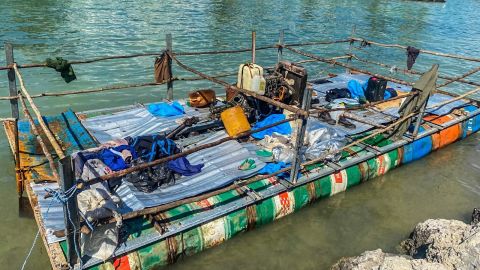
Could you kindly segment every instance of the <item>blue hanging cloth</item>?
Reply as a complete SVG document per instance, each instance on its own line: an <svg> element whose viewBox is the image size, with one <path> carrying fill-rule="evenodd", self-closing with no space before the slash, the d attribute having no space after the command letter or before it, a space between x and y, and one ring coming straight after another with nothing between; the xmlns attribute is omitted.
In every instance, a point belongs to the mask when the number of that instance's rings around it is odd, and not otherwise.
<svg viewBox="0 0 480 270"><path fill-rule="evenodd" d="M168 164L168 168L171 170L184 176L190 176L199 173L204 166L204 164L202 163L195 165L191 165L189 161L184 157L181 157L174 160L169 161Z"/></svg>
<svg viewBox="0 0 480 270"><path fill-rule="evenodd" d="M259 132L253 133L251 136L256 139L262 139L267 135L271 135L275 132L283 135L287 135L291 134L292 130L290 124L287 122L267 129ZM271 114L261 121L257 122L253 127L252 130L255 131L255 130L266 126L280 121L286 119L285 115L281 114Z"/></svg>
<svg viewBox="0 0 480 270"><path fill-rule="evenodd" d="M155 116L165 117L181 115L185 113L183 106L177 101L175 101L171 104L164 102L159 103L151 104L147 106L147 110Z"/></svg>

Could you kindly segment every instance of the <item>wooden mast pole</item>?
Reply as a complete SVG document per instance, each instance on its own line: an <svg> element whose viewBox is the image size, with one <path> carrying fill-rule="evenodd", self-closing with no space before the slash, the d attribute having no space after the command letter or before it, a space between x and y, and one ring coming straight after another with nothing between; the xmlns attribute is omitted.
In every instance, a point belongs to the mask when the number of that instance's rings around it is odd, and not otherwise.
<svg viewBox="0 0 480 270"><path fill-rule="evenodd" d="M9 95L13 99L10 99L11 111L12 118L15 120L13 121L14 127L14 156L15 164L16 180L16 184L17 194L21 197L23 193L24 188L23 173L21 170L21 166L19 144L19 132L18 127L19 113L18 100L12 97L18 97L18 92L16 84L16 77L14 69L9 69L7 74L9 83ZM5 43L5 47L6 61L7 66L14 64L14 60L13 47L11 43Z"/></svg>

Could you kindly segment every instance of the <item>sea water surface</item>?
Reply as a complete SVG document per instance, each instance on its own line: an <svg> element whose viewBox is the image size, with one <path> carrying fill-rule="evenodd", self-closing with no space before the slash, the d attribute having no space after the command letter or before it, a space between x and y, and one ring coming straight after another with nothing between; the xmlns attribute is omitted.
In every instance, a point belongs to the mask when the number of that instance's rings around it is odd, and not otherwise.
<svg viewBox="0 0 480 270"><path fill-rule="evenodd" d="M5 1L0 2L0 50L7 41L14 44L16 61L20 63L41 62L49 57L60 56L73 61L101 56L161 51L165 45L165 34L172 33L174 51L244 48L250 46L251 30L257 31L257 46L276 43L280 29L285 29L287 43L346 38L351 35L352 27L356 27L355 36L371 38L383 42L403 44L438 51L480 57L480 15L480 2L476 0L449 0L445 3L430 3L394 0L313 0L247 1L225 0L170 1L40 0ZM480 206L480 161L479 136L472 137L447 147L415 163L398 168L381 177L353 188L347 192L319 202L274 223L236 237L219 246L178 262L172 269L327 269L341 257L356 255L364 251L378 248L394 252L399 242L409 234L415 224L429 218L454 218L468 221L471 208ZM66 85L56 72L46 68L22 70L31 94L100 87L115 84L149 82L153 80L153 56L74 66L78 80ZM36 225L28 209L19 209L14 180L14 167L6 139L0 136L0 269L19 269L35 237ZM74 96L35 99L44 114L58 113L70 107L77 111L157 101L165 97L165 86ZM250 60L250 54L195 56L181 57L184 62L210 74L235 71L239 64ZM458 61L420 54L414 69L425 71L434 63L440 63L440 73L448 75L459 74L477 67L480 63ZM368 47L362 50L352 49L353 53L404 68L406 58L403 50ZM26 269L49 269L49 261L42 242L38 240ZM174 95L178 98L184 97L188 91L203 87L213 87L219 92L224 90L205 81L191 83L175 82ZM327 56L337 56L349 51L349 45L311 46L304 50ZM311 79L342 70L328 65L311 63L306 65ZM278 53L272 49L257 52L257 62L264 66L274 65ZM5 71L0 74L0 96L9 95ZM0 117L10 117L10 107L6 100L1 102ZM449 90L459 92L470 88L452 84ZM285 51L284 59L299 60L304 59ZM176 67L175 76L192 76ZM390 75L412 80L417 77L400 74ZM378 72L390 73L376 67L369 67ZM0 65L4 64L3 52L0 56ZM480 76L475 74L470 80L479 80ZM368 67L353 61L358 67ZM227 81L233 82L235 78L230 76Z"/></svg>

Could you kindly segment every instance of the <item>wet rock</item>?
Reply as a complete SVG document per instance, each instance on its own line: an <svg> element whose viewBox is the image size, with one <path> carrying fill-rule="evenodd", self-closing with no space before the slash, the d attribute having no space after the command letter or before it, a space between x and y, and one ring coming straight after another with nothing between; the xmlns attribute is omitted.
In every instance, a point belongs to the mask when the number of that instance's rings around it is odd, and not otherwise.
<svg viewBox="0 0 480 270"><path fill-rule="evenodd" d="M431 270L447 270L447 268L441 264L428 262L425 260L418 260L406 255L398 255L385 253L380 249L372 251L366 251L357 257L343 258L332 267L332 270L358 270L362 269L369 270Z"/></svg>
<svg viewBox="0 0 480 270"><path fill-rule="evenodd" d="M472 214L472 218L471 225L474 225L479 223L480 221L480 209L474 208Z"/></svg>
<svg viewBox="0 0 480 270"><path fill-rule="evenodd" d="M362 253L359 257L343 258L332 267L333 270L374 269L391 270L410 269L414 270L427 269L480 269L480 225L477 220L480 220L480 211L476 209L472 215L472 224L467 224L459 220L430 219L417 225L409 238L401 243L401 247L405 251L405 255L398 255L381 252L381 250L369 251Z"/></svg>

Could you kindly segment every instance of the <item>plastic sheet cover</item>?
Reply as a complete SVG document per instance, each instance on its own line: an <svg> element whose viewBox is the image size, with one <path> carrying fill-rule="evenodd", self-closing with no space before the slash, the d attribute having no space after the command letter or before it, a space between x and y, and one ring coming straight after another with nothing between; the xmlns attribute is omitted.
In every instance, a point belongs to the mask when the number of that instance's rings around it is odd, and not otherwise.
<svg viewBox="0 0 480 270"><path fill-rule="evenodd" d="M137 190L131 183L124 181L116 191L117 195L121 198L127 208L132 211L164 204L196 195L225 186L238 179L248 177L254 175L259 170L265 166L265 163L252 154L249 150L237 141L229 141L214 147L205 149L188 155L187 158L191 164L205 163L205 165L201 172L192 176L183 176L177 180L175 184L167 187L161 187L150 193L145 193ZM251 170L244 171L238 170L238 166L247 158L251 158L255 160L256 168ZM214 141L227 136L223 130L214 134L208 139L201 142L200 145Z"/></svg>
<svg viewBox="0 0 480 270"><path fill-rule="evenodd" d="M166 117L157 117L150 113L144 106L140 107L104 115L97 116L85 119L81 122L87 129L101 144L111 140L119 138L123 138L128 136L133 137L144 135L149 135L161 132L166 132L172 130L179 125L184 117L198 116L209 111L208 110L196 109L186 106L185 106L185 114L181 115Z"/></svg>
<svg viewBox="0 0 480 270"><path fill-rule="evenodd" d="M311 160L321 158L325 158L331 160L336 160L341 155L339 154L334 155L333 153L337 151L346 144L346 134L340 130L332 128L320 122L310 118L307 124L307 130L305 138L305 143L307 146L305 153L305 159Z"/></svg>

